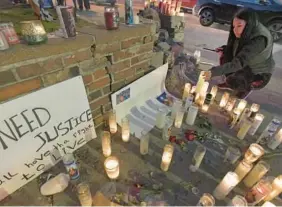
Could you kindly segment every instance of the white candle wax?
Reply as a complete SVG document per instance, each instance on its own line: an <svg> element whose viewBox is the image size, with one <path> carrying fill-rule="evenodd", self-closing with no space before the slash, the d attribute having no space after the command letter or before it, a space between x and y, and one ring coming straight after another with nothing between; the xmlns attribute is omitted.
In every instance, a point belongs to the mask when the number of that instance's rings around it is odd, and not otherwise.
<svg viewBox="0 0 282 207"><path fill-rule="evenodd" d="M239 131L238 132L237 137L242 140L243 139L244 139L250 128L252 124L252 122L250 120L246 119L242 124Z"/></svg>
<svg viewBox="0 0 282 207"><path fill-rule="evenodd" d="M189 95L191 88L191 84L190 83L186 83L184 87L183 96L182 95L182 100L186 100L186 99Z"/></svg>
<svg viewBox="0 0 282 207"><path fill-rule="evenodd" d="M168 144L166 145L165 145L162 157L161 168L164 171L168 171L172 158L174 150L174 149L173 145L169 144Z"/></svg>
<svg viewBox="0 0 282 207"><path fill-rule="evenodd" d="M254 118L256 114L259 110L260 109L260 105L256 104L252 104L251 109L250 107L250 112L249 117Z"/></svg>
<svg viewBox="0 0 282 207"><path fill-rule="evenodd" d="M195 93L196 89L196 86L192 86L190 93L191 94Z"/></svg>
<svg viewBox="0 0 282 207"><path fill-rule="evenodd" d="M200 166L201 163L204 157L206 152L206 148L203 146L199 145L199 147L198 145L192 159L192 164L189 168L192 172L196 172Z"/></svg>
<svg viewBox="0 0 282 207"><path fill-rule="evenodd" d="M149 133L143 132L142 133L142 137L140 139L140 154L144 155L148 154L149 150L149 140L150 138Z"/></svg>
<svg viewBox="0 0 282 207"><path fill-rule="evenodd" d="M239 118L241 112L240 111L238 108L235 108L232 115L232 121L230 125L230 128L233 128L236 124Z"/></svg>
<svg viewBox="0 0 282 207"><path fill-rule="evenodd" d="M109 132L105 131L102 134L102 148L103 154L106 158L107 157L111 155L111 137Z"/></svg>
<svg viewBox="0 0 282 207"><path fill-rule="evenodd" d="M205 97L209 86L209 82L204 82L203 86L202 87L200 92L200 96L204 96Z"/></svg>
<svg viewBox="0 0 282 207"><path fill-rule="evenodd" d="M104 163L104 166L107 174L110 179L117 179L119 175L119 162L117 158L112 156L111 156L107 158Z"/></svg>
<svg viewBox="0 0 282 207"><path fill-rule="evenodd" d="M166 115L165 111L161 109L159 109L158 112L156 119L156 127L160 129L164 128L165 125Z"/></svg>
<svg viewBox="0 0 282 207"><path fill-rule="evenodd" d="M249 108L245 108L241 114L241 115L237 124L239 128L241 125L241 124L243 121L244 120L247 118L248 118L250 110Z"/></svg>
<svg viewBox="0 0 282 207"><path fill-rule="evenodd" d="M225 110L229 112L231 112L233 109L236 103L237 99L235 98L229 98L229 99L225 107Z"/></svg>
<svg viewBox="0 0 282 207"><path fill-rule="evenodd" d="M254 135L263 121L264 119L264 115L262 114L256 114L254 120L254 121L251 126L251 127L248 132L248 134L253 135Z"/></svg>
<svg viewBox="0 0 282 207"><path fill-rule="evenodd" d="M113 134L117 132L117 128L116 115L115 111L111 111L109 114L109 122L110 132Z"/></svg>
<svg viewBox="0 0 282 207"><path fill-rule="evenodd" d="M237 166L234 172L238 175L239 181L240 181L249 173L253 166L253 164L250 164L243 160L237 165Z"/></svg>
<svg viewBox="0 0 282 207"><path fill-rule="evenodd" d="M92 196L90 190L89 185L85 183L81 183L77 185L77 191L78 197L80 201L81 206L92 206Z"/></svg>
<svg viewBox="0 0 282 207"><path fill-rule="evenodd" d="M166 117L165 124L164 128L163 126L162 134L162 138L165 140L169 140L169 136L170 138L173 122L173 121L170 117Z"/></svg>
<svg viewBox="0 0 282 207"><path fill-rule="evenodd" d="M227 92L224 92L224 93L221 99L219 106L220 108L224 108L226 105L230 96L231 95Z"/></svg>
<svg viewBox="0 0 282 207"><path fill-rule="evenodd" d="M203 104L202 109L201 107L202 112L207 113L208 109L209 109L209 105L207 104Z"/></svg>
<svg viewBox="0 0 282 207"><path fill-rule="evenodd" d="M240 111L240 113L242 113L244 109L245 109L247 105L247 101L243 99L241 99L237 107Z"/></svg>
<svg viewBox="0 0 282 207"><path fill-rule="evenodd" d="M270 168L269 164L263 161L261 161L257 163L251 171L245 178L243 181L245 185L246 186L250 188L251 187L257 182L268 172Z"/></svg>
<svg viewBox="0 0 282 207"><path fill-rule="evenodd" d="M253 143L253 145L252 143L246 152L244 156L244 158L248 163L252 163L259 159L264 153L264 148L259 145L255 143Z"/></svg>
<svg viewBox="0 0 282 207"><path fill-rule="evenodd" d="M202 88L205 82L204 77L204 73L206 72L202 71L201 71L199 76L195 91L197 93L201 93Z"/></svg>
<svg viewBox="0 0 282 207"><path fill-rule="evenodd" d="M260 207L275 207L277 206L272 203L268 201L267 201Z"/></svg>
<svg viewBox="0 0 282 207"><path fill-rule="evenodd" d="M235 196L234 196L232 200L229 202L228 206L236 206L241 207L248 206L248 204L246 200L243 196L237 195Z"/></svg>
<svg viewBox="0 0 282 207"><path fill-rule="evenodd" d="M195 206L207 206L211 207L215 205L215 201L213 197L213 196L208 193L204 193L200 199L197 205Z"/></svg>
<svg viewBox="0 0 282 207"><path fill-rule="evenodd" d="M175 121L175 127L177 128L181 128L181 126L182 124L185 111L185 109L186 108L182 107L177 111Z"/></svg>
<svg viewBox="0 0 282 207"><path fill-rule="evenodd" d="M217 199L219 200L223 200L238 183L239 181L238 175L236 173L232 172L228 172L222 180L217 186L213 192L213 196Z"/></svg>
<svg viewBox="0 0 282 207"><path fill-rule="evenodd" d="M277 177L276 177L272 183L272 189L271 193L268 194L264 200L266 201L270 201L272 200L282 192L282 175L281 175Z"/></svg>
<svg viewBox="0 0 282 207"><path fill-rule="evenodd" d="M129 125L129 121L126 117L122 119L122 139L124 142L128 142L130 138L130 130Z"/></svg>
<svg viewBox="0 0 282 207"><path fill-rule="evenodd" d="M226 151L224 159L224 162L230 162L231 164L235 164L238 159L240 158L241 154L240 150L236 147L229 146Z"/></svg>
<svg viewBox="0 0 282 207"><path fill-rule="evenodd" d="M274 150L281 144L282 140L282 129L280 129L276 135L270 139L267 146L271 149Z"/></svg>
<svg viewBox="0 0 282 207"><path fill-rule="evenodd" d="M189 107L193 104L194 96L191 94L190 93L185 102L185 107L184 107L186 111L187 111Z"/></svg>
<svg viewBox="0 0 282 207"><path fill-rule="evenodd" d="M213 86L210 93L212 94L212 104L217 94L218 88L216 85L214 86Z"/></svg>
<svg viewBox="0 0 282 207"><path fill-rule="evenodd" d="M197 101L197 104L201 107L203 105L205 100L205 96L200 95Z"/></svg>
<svg viewBox="0 0 282 207"><path fill-rule="evenodd" d="M195 124L194 123L196 119L198 111L198 107L193 105L191 107L190 105L188 112L186 120L186 124L191 125L191 126Z"/></svg>
<svg viewBox="0 0 282 207"><path fill-rule="evenodd" d="M178 100L174 100L172 108L171 117L173 119L175 119L177 111L181 108L182 104L182 101Z"/></svg>

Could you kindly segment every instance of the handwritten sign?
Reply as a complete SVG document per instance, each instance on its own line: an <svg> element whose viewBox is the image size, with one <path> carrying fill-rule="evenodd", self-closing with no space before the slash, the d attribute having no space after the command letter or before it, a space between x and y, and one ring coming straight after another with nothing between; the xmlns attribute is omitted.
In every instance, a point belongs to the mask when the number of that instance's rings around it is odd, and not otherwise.
<svg viewBox="0 0 282 207"><path fill-rule="evenodd" d="M60 161L65 154L71 153L83 145L90 140L97 137L92 119L92 116L83 82L82 77L77 77L66 81L27 95L0 105L0 200L12 193Z"/></svg>

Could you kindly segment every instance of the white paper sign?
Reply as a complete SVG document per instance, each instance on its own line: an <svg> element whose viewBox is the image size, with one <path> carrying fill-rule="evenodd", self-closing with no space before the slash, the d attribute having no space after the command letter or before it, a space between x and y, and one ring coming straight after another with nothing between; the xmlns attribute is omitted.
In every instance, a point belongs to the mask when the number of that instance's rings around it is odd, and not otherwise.
<svg viewBox="0 0 282 207"><path fill-rule="evenodd" d="M0 105L0 200L1 200L35 178L58 162L67 153L71 153L83 145L88 141L96 137L96 134L88 101L83 82L82 77L77 77L38 91Z"/></svg>

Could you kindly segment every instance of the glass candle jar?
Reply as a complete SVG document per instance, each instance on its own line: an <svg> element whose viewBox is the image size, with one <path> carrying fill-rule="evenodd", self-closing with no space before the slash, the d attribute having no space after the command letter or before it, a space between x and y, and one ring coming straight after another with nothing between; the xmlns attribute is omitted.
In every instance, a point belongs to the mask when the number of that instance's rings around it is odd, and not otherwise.
<svg viewBox="0 0 282 207"><path fill-rule="evenodd" d="M14 26L12 22L8 22L10 23L0 23L0 31L2 31L8 43L8 44L12 45L10 44L16 44L20 43L20 41L16 32L14 28Z"/></svg>
<svg viewBox="0 0 282 207"><path fill-rule="evenodd" d="M217 94L218 88L217 86L213 86L211 90L210 94L212 94L212 104Z"/></svg>
<svg viewBox="0 0 282 207"><path fill-rule="evenodd" d="M195 93L196 89L196 86L192 86L190 93L191 94Z"/></svg>
<svg viewBox="0 0 282 207"><path fill-rule="evenodd" d="M231 112L233 109L236 103L237 99L235 98L231 98L233 97L229 98L229 99L225 107L225 110L229 112Z"/></svg>
<svg viewBox="0 0 282 207"><path fill-rule="evenodd" d="M109 157L111 154L111 134L109 132L105 131L103 132L102 133L102 148L103 154L105 157Z"/></svg>
<svg viewBox="0 0 282 207"><path fill-rule="evenodd" d="M180 109L182 105L182 101L180 100L174 100L171 113L171 118L174 119L175 119L177 111L179 111L179 109Z"/></svg>
<svg viewBox="0 0 282 207"><path fill-rule="evenodd" d="M149 144L150 136L148 132L142 131L141 135L142 133L142 135L140 139L140 153L141 155L145 155L148 154L149 150Z"/></svg>
<svg viewBox="0 0 282 207"><path fill-rule="evenodd" d="M228 172L222 180L217 186L213 192L213 196L217 199L219 200L223 200L230 192L239 182L239 179L237 174L233 172Z"/></svg>
<svg viewBox="0 0 282 207"><path fill-rule="evenodd" d="M69 175L71 180L77 180L80 176L78 167L76 163L76 161L73 155L74 154L67 154L62 158L64 159L62 159L66 169Z"/></svg>
<svg viewBox="0 0 282 207"><path fill-rule="evenodd" d="M113 156L111 156L107 158L104 162L104 167L107 174L110 179L117 179L119 175L119 162L117 158Z"/></svg>
<svg viewBox="0 0 282 207"><path fill-rule="evenodd" d="M208 193L204 193L200 199L197 205L195 206L209 206L211 207L215 205L215 201L214 197L210 194Z"/></svg>
<svg viewBox="0 0 282 207"><path fill-rule="evenodd" d="M268 194L264 200L266 201L270 201L272 200L282 192L282 175L280 175L274 179L272 183L272 191Z"/></svg>
<svg viewBox="0 0 282 207"><path fill-rule="evenodd" d="M256 114L254 118L254 120L251 127L248 132L248 134L253 135L254 135L263 121L264 119L264 115L262 114Z"/></svg>
<svg viewBox="0 0 282 207"><path fill-rule="evenodd" d="M166 115L166 113L163 109L159 108L158 111L156 119L156 127L160 129L163 129L165 125Z"/></svg>
<svg viewBox="0 0 282 207"><path fill-rule="evenodd" d="M201 51L200 50L196 50L194 53L194 57L196 60L196 64L199 64L201 59Z"/></svg>
<svg viewBox="0 0 282 207"><path fill-rule="evenodd" d="M239 181L239 182L249 173L253 166L254 165L243 160L237 165L237 166L235 170L233 171L238 175Z"/></svg>
<svg viewBox="0 0 282 207"><path fill-rule="evenodd" d="M246 193L245 198L247 201L249 206L254 206L261 202L271 191L272 189L271 183L269 180L265 179L261 179L257 184Z"/></svg>
<svg viewBox="0 0 282 207"><path fill-rule="evenodd" d="M202 87L200 92L200 96L206 97L206 94L209 86L209 82L204 82L203 86Z"/></svg>
<svg viewBox="0 0 282 207"><path fill-rule="evenodd" d="M255 143L253 143L253 145L252 143L246 152L244 156L245 161L249 162L247 163L252 163L256 161L262 156L263 156L264 152L264 148L259 145Z"/></svg>
<svg viewBox="0 0 282 207"><path fill-rule="evenodd" d="M221 99L219 106L220 108L224 108L226 105L229 99L230 95L228 92L224 92L224 93Z"/></svg>
<svg viewBox="0 0 282 207"><path fill-rule="evenodd" d="M200 95L203 86L205 82L204 76L205 72L203 71L201 71L199 75L198 81L196 85L195 92L195 93L199 93Z"/></svg>
<svg viewBox="0 0 282 207"><path fill-rule="evenodd" d="M116 118L116 114L115 110L114 110L110 112L109 115L109 122L110 132L113 134L117 132L117 125Z"/></svg>
<svg viewBox="0 0 282 207"><path fill-rule="evenodd" d="M200 166L204 157L206 152L206 148L204 146L200 145L198 146L197 147L192 159L192 163L190 167L189 168L192 172L196 172Z"/></svg>
<svg viewBox="0 0 282 207"><path fill-rule="evenodd" d="M267 201L260 207L275 207L277 206L272 203L268 201Z"/></svg>
<svg viewBox="0 0 282 207"><path fill-rule="evenodd" d="M173 120L169 117L167 116L165 121L165 125L162 131L162 137L163 139L168 141L171 134L172 127L173 123Z"/></svg>
<svg viewBox="0 0 282 207"><path fill-rule="evenodd" d="M119 28L119 12L117 7L113 6L109 6L105 7L104 11L105 25L107 30L114 30Z"/></svg>
<svg viewBox="0 0 282 207"><path fill-rule="evenodd" d="M175 120L175 124L174 124L176 128L181 128L182 124L185 111L185 108L183 107L179 107L181 108L177 111Z"/></svg>
<svg viewBox="0 0 282 207"><path fill-rule="evenodd" d="M191 88L192 87L190 83L186 83L184 87L183 96L182 95L182 100L186 100L186 99L188 96L190 92Z"/></svg>
<svg viewBox="0 0 282 207"><path fill-rule="evenodd" d="M174 149L173 145L169 144L168 144L166 145L165 146L163 152L161 165L161 169L164 171L168 171L173 155Z"/></svg>
<svg viewBox="0 0 282 207"><path fill-rule="evenodd" d="M270 165L264 161L261 161L257 163L251 171L245 178L243 181L245 185L246 186L250 188L251 187L257 182L269 171L270 167Z"/></svg>
<svg viewBox="0 0 282 207"><path fill-rule="evenodd" d="M47 34L41 21L39 20L33 20L31 21L25 21L21 22L21 33L25 41L30 45L32 45L44 43L48 40L47 35Z"/></svg>
<svg viewBox="0 0 282 207"><path fill-rule="evenodd" d="M242 140L243 140L248 132L252 125L252 121L248 119L245 119L242 124L237 134L237 137Z"/></svg>
<svg viewBox="0 0 282 207"><path fill-rule="evenodd" d="M124 142L128 142L130 138L130 133L129 122L128 118L124 117L122 120L122 127L121 125L122 131L122 139Z"/></svg>
<svg viewBox="0 0 282 207"><path fill-rule="evenodd" d="M88 184L86 183L81 183L79 184L78 184L76 188L77 188L77 191L78 197L80 201L81 206L92 206L92 197L90 189Z"/></svg>
<svg viewBox="0 0 282 207"><path fill-rule="evenodd" d="M254 103L254 104L251 105L250 112L250 118L254 118L256 114L259 110L260 109L260 105Z"/></svg>
<svg viewBox="0 0 282 207"><path fill-rule="evenodd" d="M198 112L198 107L193 105L191 107L190 105L188 112L186 120L186 124L190 125L190 126L194 125L194 123L196 119Z"/></svg>
<svg viewBox="0 0 282 207"><path fill-rule="evenodd" d="M228 162L232 164L235 164L240 157L241 155L240 149L235 147L229 146L231 147L228 147L224 157L224 162Z"/></svg>
<svg viewBox="0 0 282 207"><path fill-rule="evenodd" d="M233 111L232 115L232 119L230 125L231 130L237 123L240 116L240 112L241 113L239 109L237 108L236 107Z"/></svg>
<svg viewBox="0 0 282 207"><path fill-rule="evenodd" d="M237 107L240 111L240 113L242 113L244 109L245 109L247 105L247 101L243 99L241 99Z"/></svg>
<svg viewBox="0 0 282 207"><path fill-rule="evenodd" d="M203 104L202 109L201 107L201 111L204 113L207 113L209 108L209 105L207 104Z"/></svg>
<svg viewBox="0 0 282 207"><path fill-rule="evenodd" d="M240 207L239 206L241 207L248 206L248 204L246 200L243 196L237 195L235 196L234 196L232 200L228 203L228 206L236 206Z"/></svg>
<svg viewBox="0 0 282 207"><path fill-rule="evenodd" d="M280 129L276 135L269 140L267 145L270 149L274 150L281 144L282 140L282 129Z"/></svg>

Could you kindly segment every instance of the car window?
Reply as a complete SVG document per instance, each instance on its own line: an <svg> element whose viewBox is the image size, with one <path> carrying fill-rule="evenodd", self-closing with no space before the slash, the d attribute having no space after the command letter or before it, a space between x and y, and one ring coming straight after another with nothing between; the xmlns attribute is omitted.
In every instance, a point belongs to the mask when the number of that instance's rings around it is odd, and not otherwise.
<svg viewBox="0 0 282 207"><path fill-rule="evenodd" d="M274 0L274 2L280 5L282 5L282 0Z"/></svg>

